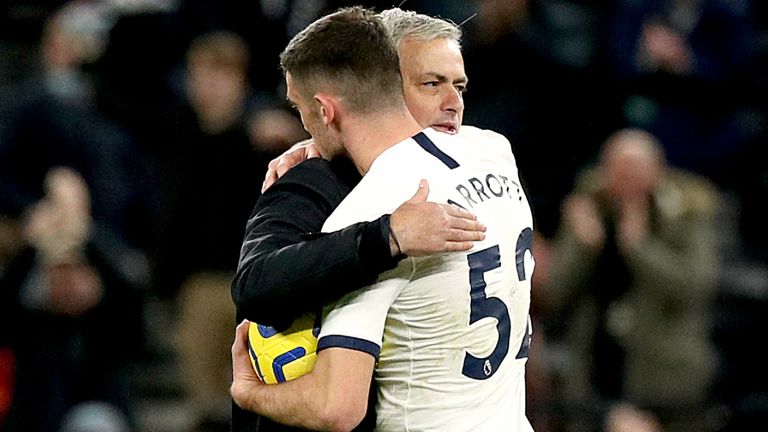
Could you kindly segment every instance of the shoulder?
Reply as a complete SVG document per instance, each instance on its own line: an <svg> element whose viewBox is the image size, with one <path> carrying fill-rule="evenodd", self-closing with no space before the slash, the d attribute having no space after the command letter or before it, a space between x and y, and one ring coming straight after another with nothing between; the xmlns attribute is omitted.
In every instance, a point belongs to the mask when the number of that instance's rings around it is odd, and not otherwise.
<svg viewBox="0 0 768 432"><path fill-rule="evenodd" d="M460 137L465 137L465 139L471 141L499 147L506 150L511 150L511 145L509 141L505 136L490 129L483 129L468 125L462 125L459 134Z"/></svg>
<svg viewBox="0 0 768 432"><path fill-rule="evenodd" d="M459 133L453 137L459 141L464 151L474 154L480 153L484 155L488 158L499 158L499 160L509 160L516 165L516 161L512 151L512 147L510 142L505 136L490 129L483 129L467 125L462 125Z"/></svg>
<svg viewBox="0 0 768 432"><path fill-rule="evenodd" d="M275 184L308 184L318 180L323 181L333 181L335 176L330 163L322 158L310 158L300 163L289 170Z"/></svg>
<svg viewBox="0 0 768 432"><path fill-rule="evenodd" d="M301 163L292 168L281 177L269 188L263 193L257 203L252 215L275 215L286 212L290 214L298 212L320 212L327 217L349 192L350 188L342 179L333 164L320 158L312 158Z"/></svg>
<svg viewBox="0 0 768 432"><path fill-rule="evenodd" d="M265 196L274 190L275 192L286 191L294 193L314 194L325 197L331 201L339 201L349 192L350 188L345 177L341 174L339 169L336 164L333 164L321 158L311 158L295 166L287 172L269 189L265 192Z"/></svg>

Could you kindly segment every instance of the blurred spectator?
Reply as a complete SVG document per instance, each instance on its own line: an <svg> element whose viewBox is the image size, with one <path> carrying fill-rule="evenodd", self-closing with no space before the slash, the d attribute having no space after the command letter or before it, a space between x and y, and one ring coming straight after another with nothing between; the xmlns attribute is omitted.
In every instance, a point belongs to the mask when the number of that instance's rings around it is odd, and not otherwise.
<svg viewBox="0 0 768 432"><path fill-rule="evenodd" d="M710 0L654 0L648 1L622 0L617 3L611 30L612 58L616 73L624 88L624 116L629 125L644 128L658 137L672 165L700 173L720 181L729 182L729 176L739 174L734 162L757 129L745 105L747 101L756 42L750 1Z"/></svg>
<svg viewBox="0 0 768 432"><path fill-rule="evenodd" d="M183 41L187 45L196 37L202 34L225 29L236 33L248 43L249 55L258 65L248 71L248 78L256 92L271 94L281 85L282 77L277 65L279 54L292 35L300 30L315 18L320 8L325 4L325 0L260 0L245 2L239 2L212 0L187 0L179 3L176 14Z"/></svg>
<svg viewBox="0 0 768 432"><path fill-rule="evenodd" d="M255 151L275 155L280 154L293 144L309 137L294 114L280 107L274 107L257 110L251 114L247 120L247 129L251 143Z"/></svg>
<svg viewBox="0 0 768 432"><path fill-rule="evenodd" d="M235 311L231 300L230 285L237 264L246 222L258 198L268 162L276 155L265 151L250 138L248 121L260 112L252 110L252 93L247 77L250 58L247 43L234 32L221 30L204 34L194 40L187 50L184 79L186 100L181 101L179 121L175 125L171 157L162 164L169 194L169 209L160 240L161 249L158 258L156 288L159 296L176 300L178 308L178 351L185 394L190 402L190 412L198 423L227 425L230 406L229 387L231 378L229 348L234 335ZM276 134L295 136L301 129L296 118L292 121L260 125L266 128L282 127Z"/></svg>
<svg viewBox="0 0 768 432"><path fill-rule="evenodd" d="M107 10L99 3L74 1L65 5L47 21L39 45L39 68L28 79L9 89L0 107L0 214L15 218L42 196L43 180L48 170L56 166L69 166L83 176L90 188L94 220L102 227L109 230L135 248L140 242L138 233L151 219L152 203L147 201L145 192L152 189L152 179L143 168L143 156L136 148L129 132L103 114L96 103L96 83L90 67L100 56L105 45L111 18Z"/></svg>
<svg viewBox="0 0 768 432"><path fill-rule="evenodd" d="M13 257L0 281L0 290L4 295L4 332L14 357L15 383L8 417L0 426L3 431L43 431L58 432L63 418L69 410L86 401L103 401L117 410L125 423L133 420L133 411L129 380L130 364L142 343L141 294L132 278L125 274L119 264L122 254L121 246L100 233L92 221L90 192L83 178L70 168L53 168L45 178L45 196L26 211L23 223L23 237L27 245Z"/></svg>
<svg viewBox="0 0 768 432"><path fill-rule="evenodd" d="M765 30L760 28L761 3L748 0L661 0L643 1L624 0L617 2L614 20L611 27L612 57L615 72L622 85L624 117L627 125L644 128L658 137L671 165L694 171L711 179L722 189L733 192L743 210L737 218L747 251L760 258L768 257L767 236L761 222L766 216L763 204L766 188L765 138L768 128L765 92L765 65L766 47Z"/></svg>
<svg viewBox="0 0 768 432"><path fill-rule="evenodd" d="M659 424L665 432L706 431L712 427L707 416L718 360L711 338L712 316L716 294L719 257L715 219L718 210L719 192L704 178L666 166L660 145L654 137L643 130L625 129L614 133L604 144L598 165L583 172L574 190L564 202L562 223L552 244L547 280L538 287L535 301L548 322L550 343L560 335L566 357L557 363L564 369L556 372L555 381L563 382L563 393L570 415L568 430L625 430L657 431ZM629 425L646 425L637 429L621 428L623 420ZM557 319L561 319L563 335L557 334Z"/></svg>
<svg viewBox="0 0 768 432"><path fill-rule="evenodd" d="M67 2L66 0L6 0L0 3L0 89L26 78L36 67L37 58L31 54L39 47L40 34L46 20L57 10Z"/></svg>
<svg viewBox="0 0 768 432"><path fill-rule="evenodd" d="M111 18L100 3L76 1L66 3L46 21L39 46L39 67L28 79L8 91L0 107L0 230L4 233L0 248L0 290L2 294L3 334L0 340L13 371L11 406L3 430L56 431L65 412L84 399L107 399L131 417L127 368L142 344L143 326L141 321L143 290L148 268L144 256L135 246L131 228L150 219L138 179L151 182L135 162L142 157L134 152L129 134L99 111L95 104L93 81L88 66L100 57ZM114 357L114 333L118 335L123 354Z"/></svg>
<svg viewBox="0 0 768 432"><path fill-rule="evenodd" d="M613 98L612 81L605 72L601 39L605 14L593 2L524 0L474 0L477 13L463 27L465 31L464 55L469 83L464 102L474 108L466 112L465 123L495 130L510 138L523 177L528 185L537 231L548 237L552 235L557 226L560 202L580 167L592 157L596 149L586 143L599 142L619 125ZM509 60L510 67L499 67L500 59Z"/></svg>

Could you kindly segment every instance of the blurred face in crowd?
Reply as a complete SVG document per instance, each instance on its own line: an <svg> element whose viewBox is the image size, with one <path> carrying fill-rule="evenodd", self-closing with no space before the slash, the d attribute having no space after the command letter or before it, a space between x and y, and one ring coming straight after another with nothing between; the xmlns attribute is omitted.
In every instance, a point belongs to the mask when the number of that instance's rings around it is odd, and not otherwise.
<svg viewBox="0 0 768 432"><path fill-rule="evenodd" d="M627 130L616 134L607 144L601 158L601 168L608 192L615 199L621 200L645 197L652 194L663 172L663 157L658 146L648 134L637 131Z"/></svg>
<svg viewBox="0 0 768 432"><path fill-rule="evenodd" d="M462 121L464 107L463 96L468 80L465 73L463 58L458 43L447 38L439 38L428 41L407 37L402 40L398 49L406 104L413 115L422 127L431 127L442 132L453 134L457 133Z"/></svg>
<svg viewBox="0 0 768 432"><path fill-rule="evenodd" d="M211 122L215 123L217 119L227 118L237 113L241 106L246 90L245 78L242 72L235 68L216 64L205 59L189 62L187 73L187 87L191 103L203 123Z"/></svg>

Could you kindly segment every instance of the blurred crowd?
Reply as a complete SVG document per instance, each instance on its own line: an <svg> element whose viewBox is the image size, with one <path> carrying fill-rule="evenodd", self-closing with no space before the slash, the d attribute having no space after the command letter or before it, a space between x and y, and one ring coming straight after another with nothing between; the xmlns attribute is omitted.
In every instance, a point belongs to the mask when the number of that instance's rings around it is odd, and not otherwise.
<svg viewBox="0 0 768 432"><path fill-rule="evenodd" d="M468 83L464 123L498 131L510 139L534 214L536 270L532 296L534 340L528 365L529 414L537 432L594 431L622 432L735 431L768 423L768 355L759 350L768 315L768 209L763 203L768 196L768 6L756 0L408 0L400 7L460 22ZM259 194L267 162L307 134L287 103L277 56L291 36L325 12L356 3L381 9L398 5L390 1L294 0L221 1L211 0L9 0L0 5L0 431L139 431L136 384L151 338L146 305L156 301L171 305L170 338L182 381L182 393L200 429L228 423L229 348L234 332L234 311L229 292L246 220Z"/></svg>

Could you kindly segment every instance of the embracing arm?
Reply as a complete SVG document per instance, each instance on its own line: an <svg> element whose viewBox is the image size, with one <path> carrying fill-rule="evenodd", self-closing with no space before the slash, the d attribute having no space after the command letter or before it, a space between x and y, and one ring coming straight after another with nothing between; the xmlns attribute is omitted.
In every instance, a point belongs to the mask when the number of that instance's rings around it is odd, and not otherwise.
<svg viewBox="0 0 768 432"><path fill-rule="evenodd" d="M470 249L474 241L483 240L485 228L472 214L455 206L426 202L429 186L424 182L414 196L395 210L392 215L385 215L373 221L359 223L331 233L318 233L326 219L347 193L326 162L319 159L312 159L292 169L262 195L248 223L237 273L232 285L232 295L240 317L272 325L285 322L303 313L313 311L351 291L374 282L380 273L395 267L403 255L418 256L432 253ZM390 235L390 221L397 240Z"/></svg>
<svg viewBox="0 0 768 432"><path fill-rule="evenodd" d="M293 169L261 197L248 224L237 273L232 285L232 295L240 316L267 324L273 324L276 320L290 319L302 313L315 310L355 288L373 282L379 273L395 266L398 260L390 252L388 232L388 215L372 222L357 224L331 234L318 234L325 220L346 194L347 190L333 173L328 163L319 159L312 159Z"/></svg>
<svg viewBox="0 0 768 432"><path fill-rule="evenodd" d="M314 368L311 372L292 381L275 385L265 385L260 382L250 362L247 345L248 321L244 321L238 326L235 341L232 347L233 371L233 382L231 388L232 398L240 408L268 417L282 424L315 430L348 431L357 426L364 417L367 407L367 399L375 361L374 357L369 353L341 348L329 348L319 352Z"/></svg>

